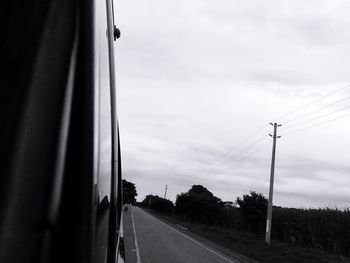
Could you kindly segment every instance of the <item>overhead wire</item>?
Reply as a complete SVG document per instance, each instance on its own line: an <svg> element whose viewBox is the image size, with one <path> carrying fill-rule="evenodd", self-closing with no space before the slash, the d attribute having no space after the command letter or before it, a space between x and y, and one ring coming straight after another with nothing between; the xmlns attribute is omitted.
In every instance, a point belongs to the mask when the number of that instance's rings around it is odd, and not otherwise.
<svg viewBox="0 0 350 263"><path fill-rule="evenodd" d="M238 164L242 162L243 161L245 161L251 157L255 154L263 149L267 146L268 142L266 142L261 146L256 149L245 156L241 159L235 162L232 162L226 166L216 172L212 175L212 177L216 177L218 175L223 171L227 169L233 165L234 164Z"/></svg>
<svg viewBox="0 0 350 263"><path fill-rule="evenodd" d="M242 140L236 144L226 153L221 156L221 158L219 155L219 160L222 159L223 159L228 156L233 152L239 148L239 146L243 145L245 142L254 136L258 134L264 130L266 128L267 124L266 124L248 136L246 137Z"/></svg>
<svg viewBox="0 0 350 263"><path fill-rule="evenodd" d="M348 97L343 98L319 108L310 112L308 112L302 115L288 120L282 123L284 125L290 122L292 122L299 119L303 119L305 116L309 116L310 115L318 112L325 109L329 108L329 107L337 104L346 100L350 99L350 96L346 96Z"/></svg>
<svg viewBox="0 0 350 263"><path fill-rule="evenodd" d="M265 133L264 135L259 137L251 143L250 143L244 147L244 149L240 151L235 153L230 159L228 159L226 163L231 162L240 157L246 152L253 147L258 144L266 137ZM203 171L207 172L211 170L211 171L220 169L225 163L216 163L218 164L213 165L205 170ZM238 148L237 150L239 150Z"/></svg>
<svg viewBox="0 0 350 263"><path fill-rule="evenodd" d="M306 123L308 123L318 119L321 119L327 116L332 115L336 113L342 112L343 110L348 109L350 108L349 104L348 106L341 108L331 112L329 112L325 114L308 119L298 123L287 126L287 128L283 128L283 131L288 130L294 127L302 125Z"/></svg>
<svg viewBox="0 0 350 263"><path fill-rule="evenodd" d="M260 147L256 149L252 152L247 155L241 159L237 160L236 164L237 163L239 163L245 160L250 157L254 154L265 148L266 145L270 143L271 142L267 142Z"/></svg>
<svg viewBox="0 0 350 263"><path fill-rule="evenodd" d="M291 115L304 109L329 96L340 91L350 87L350 83L347 84L330 92L308 103L298 108L280 116L274 119L277 120L273 122L280 121L284 118Z"/></svg>
<svg viewBox="0 0 350 263"><path fill-rule="evenodd" d="M302 110L331 95L342 90L350 87L350 83L330 92L294 110L279 117L281 119L291 115ZM265 144L246 155L241 158L234 157L228 164L221 169L216 172L216 174L228 168L234 163L239 163L245 160L257 152L264 148L267 143ZM285 124L290 122L318 112L329 107L337 104L350 98L350 96L346 97L331 103L325 106L305 114L301 118L300 116L290 119L282 124ZM298 126L305 123L331 115L341 111L345 109L350 108L350 105L345 107L341 108L326 114L309 119L300 123L294 124L292 127ZM330 120L312 125L297 131L302 131L302 130L323 124L327 122L334 121L345 117L350 116L350 114L346 114L346 115ZM293 134L292 132L284 135Z"/></svg>
<svg viewBox="0 0 350 263"><path fill-rule="evenodd" d="M350 115L350 113L349 113L333 119L329 119L329 120L314 124L315 125L311 125L301 129L289 132L290 133L283 134L283 137L288 136L292 134L300 132L304 130L319 126L327 123L336 121L337 120L345 118L345 117L349 117Z"/></svg>
<svg viewBox="0 0 350 263"><path fill-rule="evenodd" d="M234 151L238 150L250 139L261 132L266 128L266 124L259 129L248 136L235 145L228 151L219 156L215 163L209 167L203 170L198 172L205 172L216 169L216 174L222 171L232 165L235 161L240 162L248 158L256 152L262 149L265 145L262 146L247 155L243 154L253 146L260 143L263 138L260 138L247 145L244 150L233 155L233 156L223 167L221 161L230 156ZM350 83L347 84L328 93L300 107L292 111L282 115L274 120L281 120L286 117L301 111L305 109L319 101L323 100L333 94L350 87ZM350 96L346 97L331 103L325 106L310 112L306 113L301 116L295 117L284 122L284 124L297 120L318 112L324 109L350 98ZM347 115L338 118L306 127L306 128L291 132L284 135L287 135L320 125L327 122L332 121L348 116ZM332 112L302 122L297 125L293 125L292 127L301 125L302 123L306 123L315 119L317 119L336 113ZM217 170L220 165L221 169ZM346 108L342 108L341 110Z"/></svg>
<svg viewBox="0 0 350 263"><path fill-rule="evenodd" d="M247 142L254 136L262 132L267 126L267 124L263 126L262 126L254 132L249 135L242 140L240 141L236 144L229 150L218 157L216 161L209 167L204 169L198 172L205 172L209 170L216 169L215 166L218 166L224 160L230 157L232 157L231 154L235 151L239 150ZM259 137L259 138L246 146L248 148L255 144L258 141L262 139L262 137ZM236 156L237 153L233 155ZM265 136L266 135L262 136L265 137Z"/></svg>
<svg viewBox="0 0 350 263"><path fill-rule="evenodd" d="M247 154L248 155L239 156L244 158L238 159L236 158L231 160L230 162L226 163L226 165L221 167L221 169L215 171L213 176L215 176L229 167L233 164L236 163L238 163L251 156L255 153L262 149L264 147L269 143L267 142L265 142L262 146L257 148Z"/></svg>

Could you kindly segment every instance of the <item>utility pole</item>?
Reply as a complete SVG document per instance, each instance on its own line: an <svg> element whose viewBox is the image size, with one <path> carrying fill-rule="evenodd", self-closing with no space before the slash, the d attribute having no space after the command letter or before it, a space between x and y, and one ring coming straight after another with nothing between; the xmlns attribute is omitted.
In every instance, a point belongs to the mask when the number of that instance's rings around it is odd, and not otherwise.
<svg viewBox="0 0 350 263"><path fill-rule="evenodd" d="M164 199L166 199L166 197L168 185L167 184L165 188Z"/></svg>
<svg viewBox="0 0 350 263"><path fill-rule="evenodd" d="M269 194L268 209L267 213L266 230L265 242L269 245L270 245L271 241L271 233L272 217L273 197L273 190L274 178L275 162L276 142L277 138L279 138L282 136L277 136L277 128L281 126L283 126L282 125L275 123L269 123L274 127L274 131L273 135L269 134L273 139L272 158L271 164L270 181Z"/></svg>
<svg viewBox="0 0 350 263"><path fill-rule="evenodd" d="M148 210L150 207L151 201L153 197L153 195L152 195L149 200L148 205Z"/></svg>

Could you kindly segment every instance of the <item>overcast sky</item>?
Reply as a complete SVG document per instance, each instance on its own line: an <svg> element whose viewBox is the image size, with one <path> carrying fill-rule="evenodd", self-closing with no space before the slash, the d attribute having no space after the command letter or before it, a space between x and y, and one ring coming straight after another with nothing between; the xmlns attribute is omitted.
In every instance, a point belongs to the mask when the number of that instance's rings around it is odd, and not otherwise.
<svg viewBox="0 0 350 263"><path fill-rule="evenodd" d="M350 117L338 118L350 113L350 87L340 89L350 82L350 2L333 0L298 1L284 0L266 1L234 0L201 1L187 0L120 0L115 3L118 28L122 30L122 36L116 43L118 110L122 148L122 161L124 178L136 184L140 201L149 193L163 196L165 185L169 185L167 197L174 201L177 194L187 191L194 184L202 184L223 200L232 200L252 190L268 195L272 141L268 134L272 132L269 121L277 121L283 124L279 131L280 138L277 143L274 205L301 207L335 206L350 207ZM328 93L329 95L296 112L279 119L278 117L301 107ZM337 118L337 120L307 129L307 127Z"/></svg>

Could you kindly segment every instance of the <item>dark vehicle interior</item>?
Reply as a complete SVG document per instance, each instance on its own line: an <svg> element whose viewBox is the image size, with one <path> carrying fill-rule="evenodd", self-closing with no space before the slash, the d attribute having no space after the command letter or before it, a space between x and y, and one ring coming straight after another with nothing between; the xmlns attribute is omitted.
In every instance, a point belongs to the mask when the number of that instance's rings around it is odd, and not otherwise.
<svg viewBox="0 0 350 263"><path fill-rule="evenodd" d="M108 72L107 78L114 75L113 62L113 46L109 45L107 60L102 62L96 59L96 32L106 32L105 28L98 30L96 19L107 21L108 33L104 40L107 44L114 40L114 26L111 1L102 2L102 7L94 1L55 0L9 1L5 0L0 5L0 50L1 54L0 105L0 121L1 125L0 146L1 183L0 190L0 262L123 262L121 214L121 178L120 147L117 123L115 115L114 78L110 79L109 84L103 86L95 79L104 77L99 75L101 63L106 63ZM110 141L108 148L110 158L108 163L100 163L99 144L101 111L97 109L100 104L96 95L100 89L109 90L109 109L104 115L104 121L109 122L111 129L107 131ZM97 169L102 165L108 166L108 171L102 183L102 173ZM96 15L97 10L103 10L100 16ZM105 192L100 190L102 184Z"/></svg>

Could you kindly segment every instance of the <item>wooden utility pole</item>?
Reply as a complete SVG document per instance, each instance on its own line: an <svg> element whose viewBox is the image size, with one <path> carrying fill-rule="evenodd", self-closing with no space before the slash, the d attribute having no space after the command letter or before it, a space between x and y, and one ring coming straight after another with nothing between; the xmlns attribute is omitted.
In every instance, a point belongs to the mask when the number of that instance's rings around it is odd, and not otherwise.
<svg viewBox="0 0 350 263"><path fill-rule="evenodd" d="M165 188L164 199L166 199L166 197L168 185L167 184Z"/></svg>
<svg viewBox="0 0 350 263"><path fill-rule="evenodd" d="M275 161L276 143L276 139L281 137L282 136L277 136L277 127L279 127L282 125L275 123L269 123L274 127L274 131L273 135L269 134L273 139L272 158L271 164L270 181L269 195L268 208L267 215L266 228L266 232L265 241L269 246L271 242L271 233L272 217L273 197L273 189L274 179Z"/></svg>
<svg viewBox="0 0 350 263"><path fill-rule="evenodd" d="M154 196L152 195L149 199L148 206L148 210L150 207L151 201Z"/></svg>

